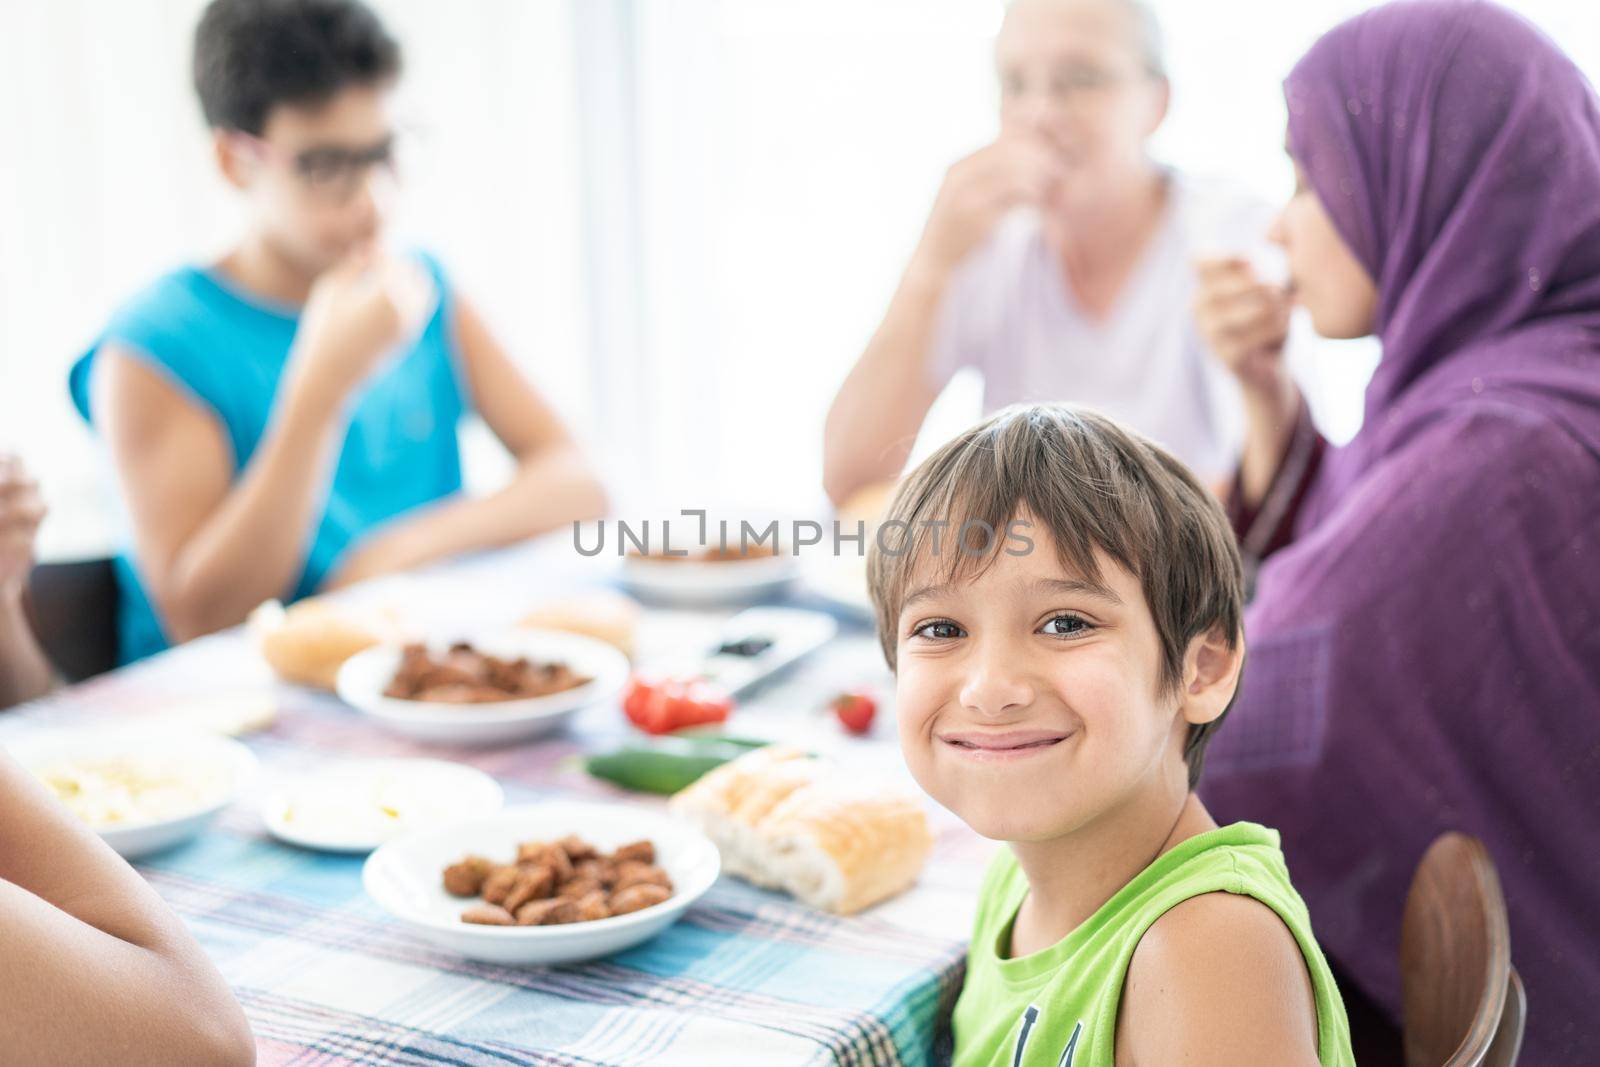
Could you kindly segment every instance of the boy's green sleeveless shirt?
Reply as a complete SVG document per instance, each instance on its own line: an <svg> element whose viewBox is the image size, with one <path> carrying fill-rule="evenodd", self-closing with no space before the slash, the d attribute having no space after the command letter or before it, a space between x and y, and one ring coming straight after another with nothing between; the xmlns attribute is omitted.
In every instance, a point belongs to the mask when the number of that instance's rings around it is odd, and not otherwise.
<svg viewBox="0 0 1600 1067"><path fill-rule="evenodd" d="M1144 932L1168 910L1187 899L1219 890L1253 897L1276 911L1301 947L1313 987L1318 1020L1319 1057L1324 1067L1354 1067L1346 1015L1331 972L1313 937L1306 908L1290 882L1276 831L1243 821L1188 839L1157 859L1067 937L1051 947L1023 958L1001 958L996 946L1009 946L1011 925L1029 887L1010 849L1002 848L984 876L964 987L953 1016L956 1067L1113 1067L1118 1007L1128 965Z"/></svg>

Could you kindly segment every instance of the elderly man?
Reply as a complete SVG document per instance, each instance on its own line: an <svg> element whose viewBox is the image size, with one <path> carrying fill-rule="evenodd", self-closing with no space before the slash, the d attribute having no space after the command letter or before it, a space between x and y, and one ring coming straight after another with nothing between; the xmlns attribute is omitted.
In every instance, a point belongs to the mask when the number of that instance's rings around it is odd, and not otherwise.
<svg viewBox="0 0 1600 1067"><path fill-rule="evenodd" d="M1264 243L1271 208L1224 186L1192 180L1150 159L1146 144L1167 113L1169 90L1158 27L1147 6L1134 0L1016 0L1008 8L994 48L1001 99L998 138L951 167L886 316L833 402L825 432L824 486L837 504L862 487L898 476L931 403L958 369L972 366L982 374L987 411L1018 402L1066 401L1093 406L1162 443L1209 482L1232 472L1242 428L1238 387L1209 356L1189 311L1195 282L1190 260L1200 251L1247 251Z"/></svg>

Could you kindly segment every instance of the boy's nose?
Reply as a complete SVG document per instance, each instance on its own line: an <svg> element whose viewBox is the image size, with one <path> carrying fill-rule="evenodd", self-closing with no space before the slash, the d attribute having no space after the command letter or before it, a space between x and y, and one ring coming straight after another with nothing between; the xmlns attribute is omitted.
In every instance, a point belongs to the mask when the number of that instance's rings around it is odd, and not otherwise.
<svg viewBox="0 0 1600 1067"><path fill-rule="evenodd" d="M369 167L358 180L346 203L346 207L357 224L375 230L381 227L391 212L394 199L393 179L379 167Z"/></svg>
<svg viewBox="0 0 1600 1067"><path fill-rule="evenodd" d="M967 709L985 717L998 717L1028 707L1034 700L1034 689L1026 673L1015 661L1016 657L1003 648L980 649L960 693L961 704Z"/></svg>

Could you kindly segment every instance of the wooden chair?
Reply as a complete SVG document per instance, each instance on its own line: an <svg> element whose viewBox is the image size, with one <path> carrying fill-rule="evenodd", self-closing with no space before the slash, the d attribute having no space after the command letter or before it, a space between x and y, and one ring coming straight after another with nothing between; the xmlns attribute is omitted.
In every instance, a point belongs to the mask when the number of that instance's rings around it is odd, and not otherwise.
<svg viewBox="0 0 1600 1067"><path fill-rule="evenodd" d="M78 561L38 564L31 573L24 608L38 643L57 670L69 682L80 681L116 667L118 655L117 626L118 585L112 561L106 557Z"/></svg>
<svg viewBox="0 0 1600 1067"><path fill-rule="evenodd" d="M1406 1067L1511 1067L1517 1059L1522 1039L1526 1002L1521 980L1511 965L1507 913L1497 874L1485 847L1475 839L1453 831L1436 838L1419 864L1406 901L1401 934L1401 969Z"/></svg>

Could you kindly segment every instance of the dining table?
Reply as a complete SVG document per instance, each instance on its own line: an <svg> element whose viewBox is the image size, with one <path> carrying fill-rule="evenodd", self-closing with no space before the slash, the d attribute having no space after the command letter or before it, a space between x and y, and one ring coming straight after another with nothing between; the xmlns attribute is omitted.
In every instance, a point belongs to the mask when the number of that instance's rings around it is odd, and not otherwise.
<svg viewBox="0 0 1600 1067"><path fill-rule="evenodd" d="M928 1064L948 1059L948 1020L961 983L978 882L994 846L926 800L935 847L915 886L854 916L834 915L724 874L671 925L644 944L598 959L564 965L522 967L472 961L427 943L386 914L362 889L363 856L308 850L279 841L266 830L261 804L275 784L354 757L428 757L465 763L494 777L510 805L575 799L663 810L663 798L628 792L587 774L580 757L634 735L616 696L588 706L555 735L491 747L428 743L395 734L326 692L280 682L269 671L247 626L193 640L0 715L0 746L55 731L145 726L156 730L209 701L267 700L275 712L269 725L241 737L260 763L252 784L197 837L133 864L183 921L230 985L253 1028L262 1065L409 1064L727 1064ZM829 642L742 695L727 725L730 732L799 743L858 774L915 789L900 757L893 721L893 685L868 616L808 592L804 580L770 602L829 612L839 625ZM619 584L623 560L579 554L570 530L512 547L473 555L336 594L354 605L383 610L430 637L454 638L505 630L543 603ZM671 662L711 645L733 610L645 606L637 631L636 665ZM865 736L848 733L826 707L836 692L863 688L876 694L882 708Z"/></svg>

